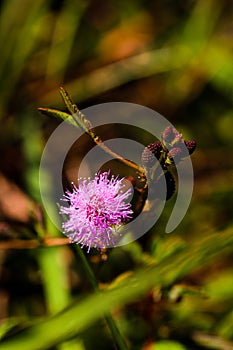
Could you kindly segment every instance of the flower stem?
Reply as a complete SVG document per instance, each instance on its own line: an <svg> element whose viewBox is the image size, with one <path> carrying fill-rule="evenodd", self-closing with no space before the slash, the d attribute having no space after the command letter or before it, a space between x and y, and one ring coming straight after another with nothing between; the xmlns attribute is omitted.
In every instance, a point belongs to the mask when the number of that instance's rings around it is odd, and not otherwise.
<svg viewBox="0 0 233 350"><path fill-rule="evenodd" d="M128 350L128 348L124 339L118 328L114 319L110 313L106 313L108 314L105 314L105 319L116 343L117 347L117 349L122 350ZM77 250L78 254L81 259L84 268L88 278L93 288L96 292L100 292L99 288L98 283L93 272L87 259L82 249L79 245L76 245Z"/></svg>
<svg viewBox="0 0 233 350"><path fill-rule="evenodd" d="M81 258L82 263L88 278L94 290L97 292L99 291L98 283L92 270L89 263L86 258L85 254L83 252L82 248L78 244L75 246L79 256L79 258Z"/></svg>

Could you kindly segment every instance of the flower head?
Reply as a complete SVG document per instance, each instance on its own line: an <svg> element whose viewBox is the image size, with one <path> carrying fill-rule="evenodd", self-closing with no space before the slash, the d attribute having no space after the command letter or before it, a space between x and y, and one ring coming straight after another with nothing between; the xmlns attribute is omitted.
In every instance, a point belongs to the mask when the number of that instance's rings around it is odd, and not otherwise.
<svg viewBox="0 0 233 350"><path fill-rule="evenodd" d="M196 142L194 141L184 141L190 155L195 151L196 147Z"/></svg>
<svg viewBox="0 0 233 350"><path fill-rule="evenodd" d="M182 134L180 133L174 128L170 126L169 126L165 128L162 134L162 141L165 147L170 148L166 146L176 146L181 142L183 142L182 138Z"/></svg>
<svg viewBox="0 0 233 350"><path fill-rule="evenodd" d="M109 179L109 172L95 174L94 180L86 179L79 179L79 185L78 189L73 183L73 192L67 191L62 200L70 203L69 207L65 206L61 206L60 210L60 214L67 214L68 218L62 225L64 233L70 238L72 242L79 243L82 247L87 246L89 251L91 247L99 248L101 249L115 244L120 237L119 228L124 222L131 217L132 212L130 203L124 202L131 195L131 188L124 192L122 190L124 186L123 180L113 176Z"/></svg>
<svg viewBox="0 0 233 350"><path fill-rule="evenodd" d="M159 160L161 153L163 148L161 142L157 141L159 142L152 143L148 145L147 146L144 150L141 157L142 163L143 165L147 167L151 167L156 164L157 160Z"/></svg>

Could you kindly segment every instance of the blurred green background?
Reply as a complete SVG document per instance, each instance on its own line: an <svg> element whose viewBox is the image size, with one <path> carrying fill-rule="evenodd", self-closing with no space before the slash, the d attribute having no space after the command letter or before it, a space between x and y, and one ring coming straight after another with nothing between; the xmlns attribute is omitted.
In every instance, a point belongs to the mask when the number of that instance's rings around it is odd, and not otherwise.
<svg viewBox="0 0 233 350"><path fill-rule="evenodd" d="M140 269L146 269L138 278L143 290L131 296L119 288L118 299L107 306L107 298L98 304L112 311L129 349L233 349L233 287L232 244L233 170L232 146L233 142L233 53L233 2L229 0L146 1L140 0L117 1L43 0L30 1L4 0L0 6L0 40L1 44L0 67L0 148L1 152L0 171L0 340L0 349L27 349L115 349L114 341L102 317L101 311L94 308L97 299L89 300L89 295L95 296L76 248L62 244L62 235L50 223L41 205L38 180L40 158L47 139L61 121L41 115L37 110L38 106L66 110L59 94L59 86L64 85L80 109L99 103L118 101L130 102L148 106L165 116L187 139L196 140L198 147L192 158L195 176L193 199L184 220L172 234L164 235L164 229L175 200L168 201L164 213L154 228L138 242L111 250L106 261L102 261L96 252L90 253L87 258L101 287L105 290L124 281L130 284L132 280L127 281L128 275ZM63 329L62 319L51 331L48 324L48 333L54 333L53 341L44 333L33 335L37 328L30 328L17 339L19 332L41 319L42 324L69 305L71 311L73 302L93 308L87 321L84 309L72 317L80 319L80 326L70 326L62 337L57 336ZM175 276L171 282L164 282L161 276L147 287L147 267L160 265L165 269L174 260L171 272ZM56 239L56 245L51 247L38 246L44 236ZM182 255L187 263L186 272L181 272L178 262ZM228 248L220 244L221 237L229 243ZM209 249L217 254L209 262ZM185 256L187 244L193 255Z"/></svg>

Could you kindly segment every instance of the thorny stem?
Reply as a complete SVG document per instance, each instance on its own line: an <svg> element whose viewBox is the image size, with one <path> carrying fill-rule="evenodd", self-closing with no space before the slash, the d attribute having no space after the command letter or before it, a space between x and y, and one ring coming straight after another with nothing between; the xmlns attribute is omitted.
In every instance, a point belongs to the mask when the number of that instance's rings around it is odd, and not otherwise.
<svg viewBox="0 0 233 350"><path fill-rule="evenodd" d="M135 169L141 176L145 176L144 175L145 172L143 168L134 163L129 160L127 160L118 154L114 152L106 146L99 136L95 134L95 130L90 122L86 117L78 108L74 103L71 98L71 97L64 87L60 87L60 92L64 102L72 117L75 123L85 132L91 137L96 144L108 154L117 159L128 166Z"/></svg>

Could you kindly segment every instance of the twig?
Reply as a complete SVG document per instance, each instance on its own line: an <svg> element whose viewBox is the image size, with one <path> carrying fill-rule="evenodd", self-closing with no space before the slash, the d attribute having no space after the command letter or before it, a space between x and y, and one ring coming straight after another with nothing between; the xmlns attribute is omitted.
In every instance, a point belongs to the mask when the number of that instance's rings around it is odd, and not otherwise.
<svg viewBox="0 0 233 350"><path fill-rule="evenodd" d="M13 240L2 242L0 242L0 249L33 249L39 247L50 247L57 246L66 245L71 243L69 239L70 238L46 238L42 240L17 240Z"/></svg>
<svg viewBox="0 0 233 350"><path fill-rule="evenodd" d="M90 122L86 117L78 108L74 103L71 98L71 97L64 87L60 87L60 92L64 102L72 117L77 126L79 127L92 138L95 143L108 154L117 159L128 166L136 170L140 175L144 177L145 173L144 169L136 164L129 160L127 160L118 154L114 152L106 146L99 136L95 134L95 130Z"/></svg>

